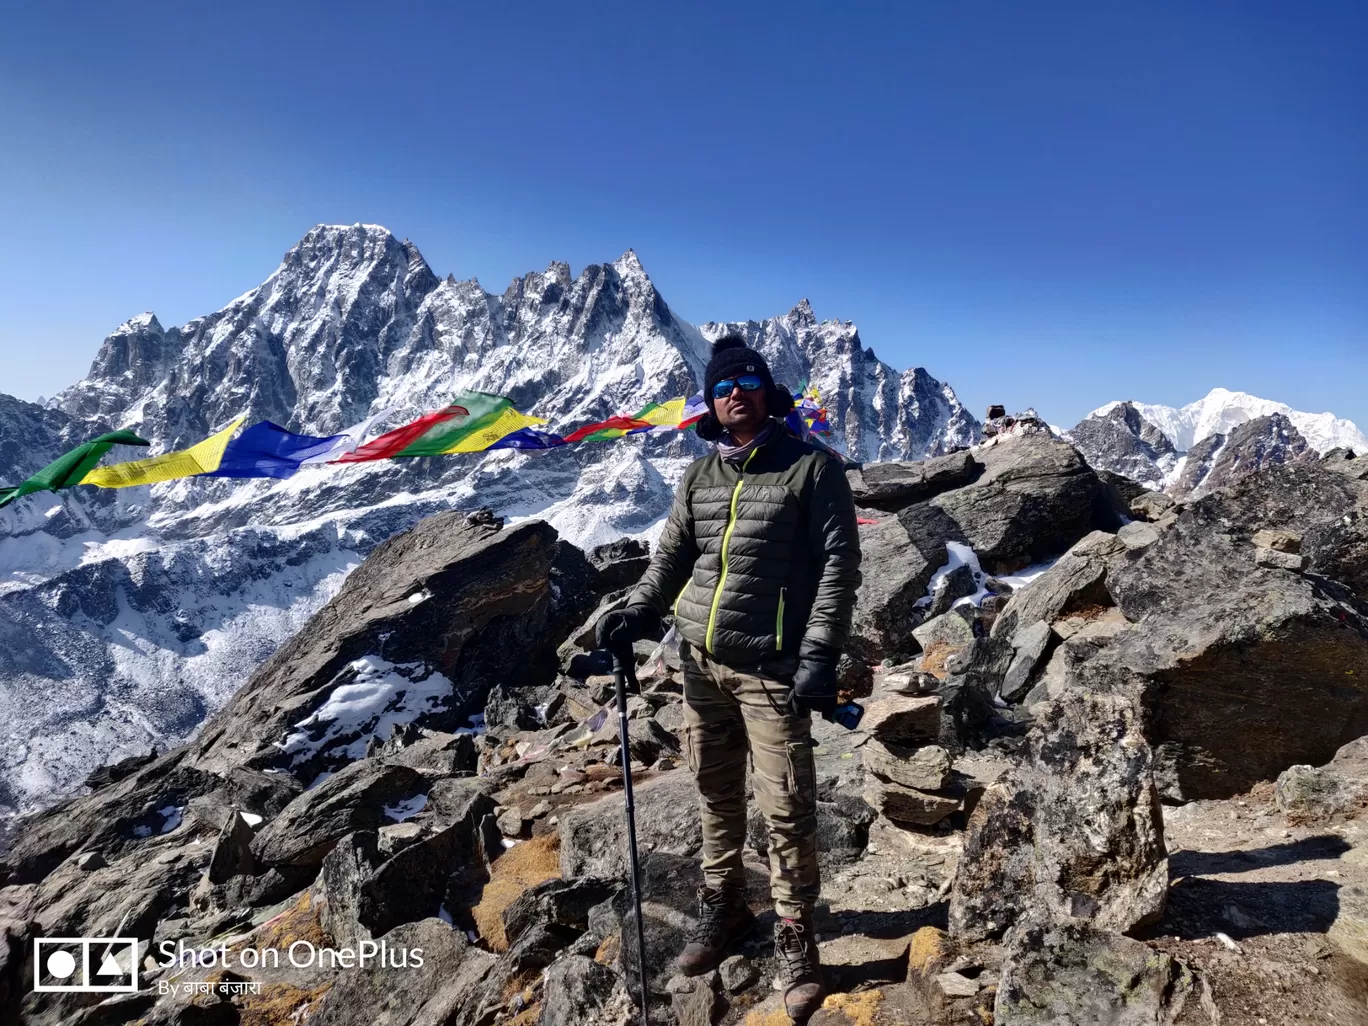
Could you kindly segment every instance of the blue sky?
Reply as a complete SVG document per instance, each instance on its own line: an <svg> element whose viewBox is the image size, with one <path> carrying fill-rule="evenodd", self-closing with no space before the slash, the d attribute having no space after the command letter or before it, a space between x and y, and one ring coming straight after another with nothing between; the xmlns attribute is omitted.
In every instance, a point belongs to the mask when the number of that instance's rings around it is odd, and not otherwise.
<svg viewBox="0 0 1368 1026"><path fill-rule="evenodd" d="M1368 423L1368 69L1368 6L1359 3L1159 0L1143 3L999 2L874 4L664 5L62 4L10 6L0 55L0 390L34 399L80 378L105 334L130 315L151 308L168 326L217 308L266 277L289 247L315 222L378 222L415 241L438 273L476 278L497 292L515 275L566 259L575 271L634 247L668 303L687 320L764 318L809 297L818 316L855 320L867 345L898 368L919 365L952 384L978 416L989 401L1037 408L1065 425L1115 397L1181 405L1220 384Z"/></svg>

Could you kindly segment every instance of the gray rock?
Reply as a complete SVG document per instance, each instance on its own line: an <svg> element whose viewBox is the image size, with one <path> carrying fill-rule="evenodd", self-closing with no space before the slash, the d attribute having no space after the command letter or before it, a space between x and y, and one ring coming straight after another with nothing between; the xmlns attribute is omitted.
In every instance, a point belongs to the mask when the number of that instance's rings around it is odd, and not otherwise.
<svg viewBox="0 0 1368 1026"><path fill-rule="evenodd" d="M86 852L77 856L74 860L76 866L80 869L88 872L97 869L105 868L108 864L102 855L98 852Z"/></svg>
<svg viewBox="0 0 1368 1026"><path fill-rule="evenodd" d="M626 842L622 794L611 794L596 801L575 807L560 815L560 867L564 878L588 876L617 879L626 873ZM635 790L636 825L639 849L643 854L652 851L691 856L697 854L702 845L697 788L687 772L676 771L639 785Z"/></svg>
<svg viewBox="0 0 1368 1026"><path fill-rule="evenodd" d="M938 745L929 745L915 749L887 745L872 737L862 748L864 765L868 771L885 780L910 788L926 791L934 791L945 787L949 779L951 761L947 752Z"/></svg>
<svg viewBox="0 0 1368 1026"><path fill-rule="evenodd" d="M971 485L942 493L925 503L938 509L959 529L960 539L974 548L986 573L999 575L1035 564L1064 551L1094 528L1114 529L1119 524L1118 511L1110 507L1102 481L1072 446L1042 433L1008 437L975 450L974 456L986 469Z"/></svg>
<svg viewBox="0 0 1368 1026"><path fill-rule="evenodd" d="M1011 663L1004 676L998 693L1005 701L1012 702L1020 700L1030 687L1033 676L1040 665L1054 636L1049 624L1041 619L1019 629L1012 636L1011 642L1014 652Z"/></svg>
<svg viewBox="0 0 1368 1026"><path fill-rule="evenodd" d="M962 564L940 579L936 586L928 613L929 618L937 617L949 611L955 602L962 598L972 596L978 592L978 581L973 572L971 567L966 564Z"/></svg>
<svg viewBox="0 0 1368 1026"><path fill-rule="evenodd" d="M1297 572L1303 571L1308 563L1308 557L1299 554L1283 552L1268 548L1255 548L1255 562L1260 567Z"/></svg>
<svg viewBox="0 0 1368 1026"><path fill-rule="evenodd" d="M397 750L382 752L380 757L383 761L412 768L428 775L448 775L475 771L477 759L474 740L470 735L459 735L448 733L427 731L416 741Z"/></svg>
<svg viewBox="0 0 1368 1026"><path fill-rule="evenodd" d="M1317 769L1303 764L1290 767L1277 778L1275 797L1279 809L1293 818L1308 823L1328 821L1338 816L1355 813L1368 805L1368 738L1360 738L1342 747L1331 762Z"/></svg>
<svg viewBox="0 0 1368 1026"><path fill-rule="evenodd" d="M879 573L865 572L857 596L847 651L866 662L876 662L887 656L911 656L919 648L910 633L922 622L924 611L916 604L925 596L931 577L948 560L944 534L934 527L921 527L922 516L910 512L905 516L868 511L866 518L875 522L858 527L864 567L879 567Z"/></svg>
<svg viewBox="0 0 1368 1026"><path fill-rule="evenodd" d="M1142 549L1158 541L1160 533L1153 525L1142 521L1134 521L1123 526L1117 533L1117 538L1129 549Z"/></svg>
<svg viewBox="0 0 1368 1026"><path fill-rule="evenodd" d="M588 554L588 561L598 570L601 580L601 591L608 592L633 587L644 573L650 562L649 544L635 539L620 538L593 548Z"/></svg>
<svg viewBox="0 0 1368 1026"><path fill-rule="evenodd" d="M1193 987L1192 974L1180 962L1138 941L1076 922L1064 924L1023 923L1009 934L994 1010L994 1022L1000 1026L1165 1026L1176 1022Z"/></svg>
<svg viewBox="0 0 1368 1026"><path fill-rule="evenodd" d="M745 990L759 980L759 973L753 963L743 955L737 954L724 959L717 969L723 988L728 992L734 994Z"/></svg>
<svg viewBox="0 0 1368 1026"><path fill-rule="evenodd" d="M1258 531L1253 535L1252 542L1258 548L1267 548L1283 553L1300 554L1302 546L1302 536L1295 532L1277 529L1266 528Z"/></svg>
<svg viewBox="0 0 1368 1026"><path fill-rule="evenodd" d="M865 464L858 472L848 475L857 504L875 510L895 512L913 504L929 499L944 491L969 485L982 469L968 450L918 462L884 461Z"/></svg>
<svg viewBox="0 0 1368 1026"><path fill-rule="evenodd" d="M1127 930L1155 920L1162 914L1167 891L1168 869L1151 752L1142 735L1143 714L1138 699L1124 686L1105 693L1100 686L1090 692L1073 692L1044 707L1031 733L1029 759L990 785L970 817L950 897L949 924L953 935L972 941L1000 935L1027 909L1046 917L1087 920L1104 929Z"/></svg>
<svg viewBox="0 0 1368 1026"><path fill-rule="evenodd" d="M514 807L506 809L497 816L496 823L504 837L517 838L521 836L525 828L526 820L521 809Z"/></svg>
<svg viewBox="0 0 1368 1026"><path fill-rule="evenodd" d="M958 972L947 972L938 973L935 979L938 987L945 996L953 998L972 997L978 993L980 985L977 979L972 979Z"/></svg>
<svg viewBox="0 0 1368 1026"><path fill-rule="evenodd" d="M546 973L539 1026L582 1026L597 1023L610 1004L618 979L616 974L586 957L572 955L555 961Z"/></svg>
<svg viewBox="0 0 1368 1026"><path fill-rule="evenodd" d="M455 1007L458 998L468 998L473 988L490 972L496 958L469 944L463 934L435 917L397 926L384 939L389 952L406 952L408 967L381 966L375 958L369 965L338 974L333 985L309 1013L309 1026L397 1026L448 1021L441 1015ZM414 948L422 951L422 966L414 968L410 958ZM396 985L396 978L402 979L402 985Z"/></svg>
<svg viewBox="0 0 1368 1026"><path fill-rule="evenodd" d="M580 931L587 930L590 910L613 897L623 885L621 881L583 877L571 880L556 879L550 880L526 890L504 910L503 919L505 935L510 943L514 943L536 925L552 924Z"/></svg>
<svg viewBox="0 0 1368 1026"><path fill-rule="evenodd" d="M374 830L385 821L384 807L410 799L428 789L425 778L416 771L404 766L380 764L373 760L363 760L346 767L298 797L274 819L264 824L251 842L251 850L259 865L320 866L327 853L342 836L355 830Z"/></svg>
<svg viewBox="0 0 1368 1026"><path fill-rule="evenodd" d="M1071 611L1092 606L1110 606L1114 604L1106 585L1110 560L1126 547L1116 536L1098 531L1081 540L1051 567L1024 588L1014 593L994 624L992 633L995 638L1013 638L1017 630L1039 621L1050 623Z"/></svg>
<svg viewBox="0 0 1368 1026"><path fill-rule="evenodd" d="M224 826L217 837L207 873L207 878L210 884L221 884L233 876L254 873L255 861L251 849L253 834L250 826L239 813L234 813Z"/></svg>
<svg viewBox="0 0 1368 1026"><path fill-rule="evenodd" d="M680 977L669 990L673 1015L679 1026L711 1026L721 1009L716 995L706 979Z"/></svg>
<svg viewBox="0 0 1368 1026"><path fill-rule="evenodd" d="M885 743L906 747L913 747L936 742L940 733L940 699L937 695L918 697L891 695L867 703L860 727L865 733Z"/></svg>
<svg viewBox="0 0 1368 1026"><path fill-rule="evenodd" d="M864 799L872 808L894 822L908 825L927 826L936 824L960 808L960 799L955 796L933 794L897 784L879 780L872 780L865 786Z"/></svg>
<svg viewBox="0 0 1368 1026"><path fill-rule="evenodd" d="M935 650L942 653L959 651L969 646L975 638L974 624L978 610L966 605L946 612L918 626L912 633L921 648L929 654Z"/></svg>
<svg viewBox="0 0 1368 1026"><path fill-rule="evenodd" d="M1159 491L1146 491L1129 501L1129 507L1132 513L1137 519L1150 522L1156 521L1175 507L1175 501L1169 496Z"/></svg>

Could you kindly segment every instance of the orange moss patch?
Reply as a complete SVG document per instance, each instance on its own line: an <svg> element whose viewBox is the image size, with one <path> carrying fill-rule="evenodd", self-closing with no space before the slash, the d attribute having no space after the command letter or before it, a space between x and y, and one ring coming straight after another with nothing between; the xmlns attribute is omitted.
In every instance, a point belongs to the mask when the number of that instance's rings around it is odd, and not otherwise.
<svg viewBox="0 0 1368 1026"><path fill-rule="evenodd" d="M875 1026L877 1011L885 999L881 990L869 990L856 993L843 993L831 994L825 999L822 1009L841 1013L855 1026Z"/></svg>
<svg viewBox="0 0 1368 1026"><path fill-rule="evenodd" d="M276 983L263 986L260 993L243 995L237 1002L240 1018L240 1026L273 1026L304 1021L308 1014L313 1011L316 1003L332 985L327 983L315 988L300 988L287 983ZM298 1014L302 1008L304 1014Z"/></svg>
<svg viewBox="0 0 1368 1026"><path fill-rule="evenodd" d="M751 1011L746 1017L745 1026L791 1026L791 1022L782 1004L768 1012L760 1010Z"/></svg>
<svg viewBox="0 0 1368 1026"><path fill-rule="evenodd" d="M615 933L604 939L600 944L594 956L594 961L601 965L610 966L614 964L618 957L620 946L620 934Z"/></svg>
<svg viewBox="0 0 1368 1026"><path fill-rule="evenodd" d="M307 889L300 896L296 903L281 914L260 927L251 942L251 946L287 949L291 943L301 940L310 942L317 948L333 946L333 939L321 925L321 902L315 901L311 892Z"/></svg>
<svg viewBox="0 0 1368 1026"><path fill-rule="evenodd" d="M490 880L483 889L480 901L471 912L479 934L494 952L507 952L508 943L503 926L503 912L526 890L547 880L559 878L559 834L548 834L515 845L494 862Z"/></svg>
<svg viewBox="0 0 1368 1026"><path fill-rule="evenodd" d="M946 679L949 675L946 664L950 657L961 651L962 647L957 647L945 641L935 641L928 648L924 649L921 661L921 670L930 673L940 680Z"/></svg>
<svg viewBox="0 0 1368 1026"><path fill-rule="evenodd" d="M912 937L909 956L909 968L911 972L927 975L935 962L943 958L947 950L947 936L945 931L933 926L926 926L917 930Z"/></svg>

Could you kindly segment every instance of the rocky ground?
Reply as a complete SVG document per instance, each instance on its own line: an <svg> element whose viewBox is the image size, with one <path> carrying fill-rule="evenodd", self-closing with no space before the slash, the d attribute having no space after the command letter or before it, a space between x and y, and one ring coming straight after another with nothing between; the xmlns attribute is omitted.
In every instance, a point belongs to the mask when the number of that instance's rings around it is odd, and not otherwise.
<svg viewBox="0 0 1368 1026"><path fill-rule="evenodd" d="M872 464L850 474L861 512L866 571L844 683L868 708L860 730L815 724L823 888L816 926L832 994L814 1024L1368 1023L1368 741L1368 461L1340 453L1267 471L1185 506L1094 473L1069 445L1027 433L920 464ZM86 794L24 822L0 862L0 1017L20 1023L479 1024L636 1022L640 954L629 922L620 760L610 677L588 648L596 618L623 598L647 560L633 543L581 553L545 525L442 514L378 548L307 627L261 668L189 746L101 770ZM677 656L667 641L639 646L643 690L627 702L646 911L646 970L653 1022L783 1024L768 934L766 832L756 816L749 832L750 897L762 924L713 975L677 978L670 962L693 920L701 836L684 741ZM34 993L34 937L133 936L142 966L138 992L114 996ZM218 951L198 964L158 965L177 944Z"/></svg>

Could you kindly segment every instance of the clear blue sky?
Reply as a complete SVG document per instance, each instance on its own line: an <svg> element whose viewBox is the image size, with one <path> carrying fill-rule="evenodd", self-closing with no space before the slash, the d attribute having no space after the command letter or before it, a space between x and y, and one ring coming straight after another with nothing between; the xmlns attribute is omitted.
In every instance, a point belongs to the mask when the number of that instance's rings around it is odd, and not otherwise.
<svg viewBox="0 0 1368 1026"><path fill-rule="evenodd" d="M951 383L979 416L988 401L1035 406L1065 425L1114 397L1181 405L1220 385L1368 421L1368 4L1251 0L970 3L712 5L592 4L11 4L0 48L0 390L33 399L80 378L104 335L131 314L151 308L169 325L218 308L268 275L285 251L315 222L378 222L415 241L434 268L501 291L512 276L563 258L577 270L633 247L673 309L692 322L777 315L806 295L819 316L855 320L866 344L898 368L919 364Z"/></svg>

